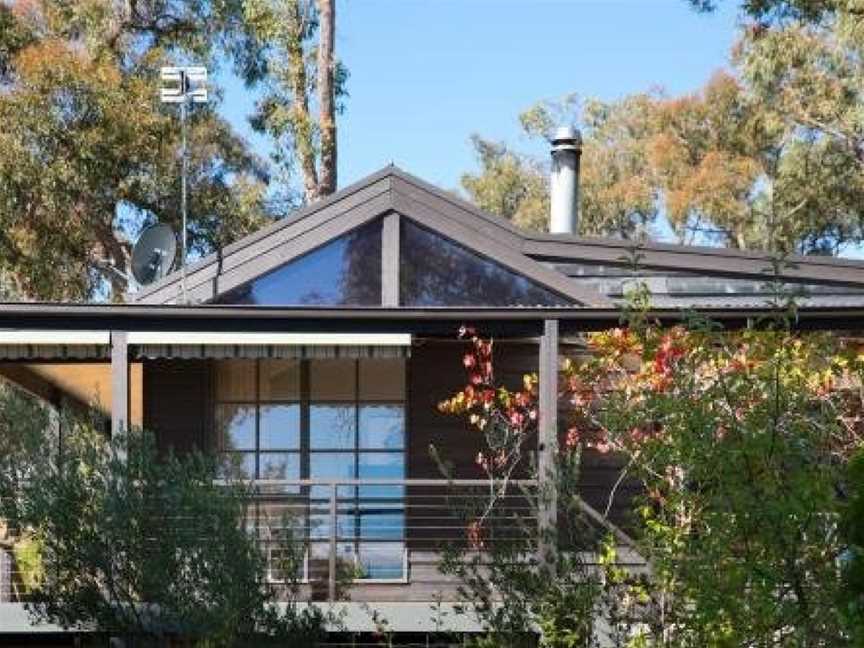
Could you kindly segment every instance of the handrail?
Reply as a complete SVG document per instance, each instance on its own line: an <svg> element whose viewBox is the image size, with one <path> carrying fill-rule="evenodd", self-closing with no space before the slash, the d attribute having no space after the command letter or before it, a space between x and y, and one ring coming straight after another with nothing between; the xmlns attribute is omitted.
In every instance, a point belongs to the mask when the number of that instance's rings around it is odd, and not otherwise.
<svg viewBox="0 0 864 648"><path fill-rule="evenodd" d="M239 480L239 482L252 485L293 486L365 486L369 485L441 486L489 486L490 480L486 479L427 479L423 478L405 479L380 478L376 479L307 479L281 480L265 479ZM538 486L538 480L532 479L511 479L506 482L518 486ZM215 480L214 484L229 484L229 480Z"/></svg>

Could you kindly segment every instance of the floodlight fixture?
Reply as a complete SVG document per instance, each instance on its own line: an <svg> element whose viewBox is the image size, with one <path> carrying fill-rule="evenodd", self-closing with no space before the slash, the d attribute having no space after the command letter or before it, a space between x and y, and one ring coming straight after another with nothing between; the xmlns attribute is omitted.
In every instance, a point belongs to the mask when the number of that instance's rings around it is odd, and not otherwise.
<svg viewBox="0 0 864 648"><path fill-rule="evenodd" d="M181 286L183 303L188 303L186 288L187 234L187 176L188 172L186 123L189 103L206 103L208 99L207 84L207 69L201 66L167 66L161 68L160 75L163 86L160 92L161 103L180 105L181 127L181 216L182 220L181 243Z"/></svg>
<svg viewBox="0 0 864 648"><path fill-rule="evenodd" d="M207 79L207 69L201 66L175 67L161 67L161 79L163 83L160 95L162 103L182 103L186 102L197 103L204 103L208 102Z"/></svg>

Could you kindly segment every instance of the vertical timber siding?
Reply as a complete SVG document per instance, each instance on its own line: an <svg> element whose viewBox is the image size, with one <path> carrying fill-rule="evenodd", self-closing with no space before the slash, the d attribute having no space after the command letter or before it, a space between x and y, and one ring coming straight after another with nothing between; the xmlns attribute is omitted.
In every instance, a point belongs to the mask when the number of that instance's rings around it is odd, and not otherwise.
<svg viewBox="0 0 864 648"><path fill-rule="evenodd" d="M436 404L465 386L465 372L462 366L462 357L467 349L467 345L453 342L427 341L413 348L408 371L408 416L407 477L412 478L442 478L441 470L430 454L430 445L434 445L442 459L452 465L454 478L481 479L485 476L474 459L484 443L480 433L469 426L463 418L439 413ZM579 481L581 495L587 503L602 513L606 510L612 489L623 466L621 459L613 455L605 455L592 450L584 450ZM511 388L520 388L524 374L538 370L539 348L537 344L497 342L494 351L496 379ZM423 527L450 524L453 519L453 511L441 510L441 519L421 519L409 509L407 523L410 547L428 549L437 534ZM639 487L631 480L625 480L618 488L610 510L610 520L621 526L629 526L629 510ZM559 437L562 444L570 423L569 405L563 398L559 403ZM422 488L413 488L408 495L424 495Z"/></svg>
<svg viewBox="0 0 864 648"><path fill-rule="evenodd" d="M408 478L442 478L442 474L429 452L430 445L434 445L443 459L453 464L455 478L480 479L485 476L475 463L476 454L483 446L481 433L467 424L462 417L439 413L437 404L463 387L466 382L466 375L461 360L468 347L464 343L426 341L413 348L409 363L408 390L409 399L408 416ZM523 374L537 371L538 345L496 343L494 351L496 379L513 388L521 386Z"/></svg>
<svg viewBox="0 0 864 648"><path fill-rule="evenodd" d="M444 475L429 450L434 445L441 459L451 467L453 477L461 479L483 479L485 475L475 462L476 455L483 447L483 436L461 417L439 413L437 404L465 386L466 375L461 361L468 345L451 341L424 341L413 348L408 373L407 478L443 479ZM408 495L408 509L406 522L409 548L413 551L435 551L445 541L464 540L464 518L467 513L467 503L458 497L448 500L442 497L447 490L439 486L434 488L410 487ZM521 386L523 374L537 372L538 346L530 343L496 343L494 352L496 379L513 388Z"/></svg>
<svg viewBox="0 0 864 648"><path fill-rule="evenodd" d="M179 453L190 451L194 449L213 450L212 441L214 426L214 414L211 363L207 360L153 360L144 362L144 427L156 434L160 452L167 452L170 448Z"/></svg>

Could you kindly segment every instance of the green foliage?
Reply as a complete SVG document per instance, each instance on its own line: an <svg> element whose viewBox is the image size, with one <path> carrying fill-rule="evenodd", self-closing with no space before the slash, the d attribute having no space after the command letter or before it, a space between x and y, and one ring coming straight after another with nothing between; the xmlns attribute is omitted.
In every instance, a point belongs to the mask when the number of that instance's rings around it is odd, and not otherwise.
<svg viewBox="0 0 864 648"><path fill-rule="evenodd" d="M129 270L130 243L143 226L159 220L179 227L179 129L177 111L160 106L158 68L186 54L212 63L216 52L238 53L248 39L238 26L240 1L180 2L153 0L131 3L90 0L78 3L37 0L0 6L0 72L5 83L0 99L0 229L0 266L7 294L46 299L81 299L109 292L114 299L122 299ZM267 217L262 200L268 179L264 166L216 113L213 103L193 109L190 124L190 241L193 254L205 253L257 228ZM255 55L256 47L242 48L248 58Z"/></svg>
<svg viewBox="0 0 864 648"><path fill-rule="evenodd" d="M580 455L575 453L561 457L547 488L536 492L513 490L508 497L521 496L530 504L529 511L507 511L506 497L497 496L493 505L495 510L484 518L481 531L475 531L478 509L454 497L451 507L463 516L467 531L467 544L449 543L443 550L442 572L458 577L460 598L481 623L486 634L471 645L513 648L593 648L605 645L628 646L631 616L626 608L629 600L641 601L647 588L642 576L629 574L620 565L615 540L605 528L585 514L579 480ZM557 502L557 521L553 526L538 524L542 510L551 504L553 483Z"/></svg>
<svg viewBox="0 0 864 648"><path fill-rule="evenodd" d="M656 573L649 592L657 604L645 609L648 645L717 646L775 645L826 646L849 645L849 633L837 604L841 583L836 565L845 548L837 523L843 505L837 494L844 481L849 455L863 446L859 428L853 423L860 414L861 357L855 348L827 335L795 335L782 330L723 333L696 323L691 331L648 327L600 334L590 340L596 356L572 371L571 379L588 391L576 413L582 422L577 436L606 451L617 451L627 458L627 474L640 480L644 494L637 509L642 522L638 546Z"/></svg>
<svg viewBox="0 0 864 648"><path fill-rule="evenodd" d="M840 599L840 608L850 626L857 645L864 645L864 451L859 450L849 463L847 480L848 500L842 510L842 520L841 524L842 536L847 545L845 552L840 558L843 569L843 584Z"/></svg>
<svg viewBox="0 0 864 648"><path fill-rule="evenodd" d="M25 535L14 544L12 553L17 569L18 576L24 588L24 594L29 595L36 591L43 580L44 570L42 559L42 543L38 536L32 535Z"/></svg>
<svg viewBox="0 0 864 648"><path fill-rule="evenodd" d="M849 3L842 0L742 0L740 9L751 18L762 21L795 20L817 21L841 7L847 6L852 7L854 3ZM717 0L687 0L697 11L710 12L715 11L718 5Z"/></svg>
<svg viewBox="0 0 864 648"><path fill-rule="evenodd" d="M547 138L555 125L580 122L584 131L581 226L584 233L637 237L662 209L679 239L785 253L793 252L835 254L864 238L864 101L864 75L859 64L864 52L864 15L858 2L760 0L741 2L742 11L755 22L745 25L733 50L734 72L716 72L697 93L669 98L660 93L636 94L614 102L587 101L580 107L573 97L538 104L521 115L524 132L538 138ZM480 174L464 176L463 187L478 205L518 220L521 225L542 229L547 219L544 165L503 147L486 143L479 148ZM714 3L694 0L691 4L707 11ZM535 185L540 191L529 200L522 197Z"/></svg>
<svg viewBox="0 0 864 648"><path fill-rule="evenodd" d="M549 204L547 181L538 163L509 149L506 145L485 140L474 134L471 139L482 171L476 175L467 173L462 175L461 182L463 188L467 191L473 202L483 209L506 218L523 228L542 230L548 218Z"/></svg>
<svg viewBox="0 0 864 648"><path fill-rule="evenodd" d="M591 101L586 104L583 125L583 148L581 170L581 191L580 232L587 235L613 235L634 239L644 234L645 227L656 217L656 189L647 179L645 154L638 146L639 138L646 128L641 111L650 99L646 96L636 95L617 104ZM545 230L548 225L549 202L547 169L545 164L527 155L520 154L501 143L489 142L474 134L472 141L481 167L478 174L463 174L461 182L472 201L485 210L502 216L527 229ZM538 104L521 115L520 120L524 131L531 137L546 138L558 123L571 122L576 99L571 97L560 104Z"/></svg>
<svg viewBox="0 0 864 648"><path fill-rule="evenodd" d="M251 497L246 486L238 483L218 484L215 462L200 454L159 456L151 435L139 431L107 440L84 421L64 421L63 450L59 455L44 452L50 437L37 423L18 419L9 437L22 439L17 460L1 458L4 491L15 496L0 499L0 514L20 535L15 556L32 576L27 607L36 619L69 628L84 628L146 640L173 636L214 646L261 645L271 643L312 646L321 636L326 618L316 608L302 609L297 604L296 566L304 549L287 524L275 524L271 547L277 547L288 585L278 591L266 579L267 559L247 525ZM14 462L27 466L25 480L8 479L5 469ZM39 455L30 455L30 440L43 437Z"/></svg>
<svg viewBox="0 0 864 648"><path fill-rule="evenodd" d="M330 49L322 47L324 35L332 36L335 6L331 0L245 0L244 5L244 20L261 47L263 64L268 74L260 79L263 92L251 121L254 128L271 136L276 144L273 159L287 184L298 172L302 180L304 201L311 202L335 190L336 168L335 117L343 110L347 69L333 57L331 38ZM331 22L322 23L322 17Z"/></svg>
<svg viewBox="0 0 864 648"><path fill-rule="evenodd" d="M599 640L615 646L717 647L778 646L836 647L855 644L861 632L861 535L864 432L861 427L864 359L859 342L825 334L798 334L785 329L783 317L763 323L767 328L730 333L709 322L694 319L686 326L663 328L638 312L639 296L628 319L629 326L591 334L586 340L590 355L565 362L562 387L571 406L570 423L557 466L544 480L557 499L557 526L514 536L513 529L530 529L552 500L541 491L530 515L508 513L498 475L513 475L515 467L499 465L490 473L489 504L466 513L467 549L452 548L443 569L460 577L465 599L479 604L478 614L499 644L519 646L524 628L539 628L542 646L593 646ZM594 459L609 454L621 471L604 507L590 514L581 499L579 467L586 453ZM639 485L640 496L625 502L634 515L627 535L607 519L624 481ZM476 410L462 391L454 397L446 411L465 416L478 427ZM491 401L483 416L491 420L498 416L498 401ZM609 533L598 533L595 523L604 523ZM479 456L497 457L492 447Z"/></svg>
<svg viewBox="0 0 864 648"><path fill-rule="evenodd" d="M0 540L17 537L26 531L15 522L20 519L21 495L22 489L32 474L44 472L51 461L56 459L56 453L59 448L59 430L51 421L50 411L35 399L26 395L4 381L0 381L0 505Z"/></svg>

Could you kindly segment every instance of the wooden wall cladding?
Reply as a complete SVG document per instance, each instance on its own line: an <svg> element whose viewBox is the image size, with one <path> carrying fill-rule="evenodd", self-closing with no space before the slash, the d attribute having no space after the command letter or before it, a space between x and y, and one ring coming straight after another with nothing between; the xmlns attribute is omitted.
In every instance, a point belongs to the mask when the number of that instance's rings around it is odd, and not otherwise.
<svg viewBox="0 0 864 648"><path fill-rule="evenodd" d="M160 452L166 452L170 449L177 453L187 452L193 449L213 450L214 411L211 363L207 360L174 359L145 360L143 376L144 410L144 428L156 434Z"/></svg>
<svg viewBox="0 0 864 648"><path fill-rule="evenodd" d="M465 479L484 479L484 474L474 461L483 445L482 435L461 417L444 414L438 411L437 404L463 387L466 379L461 359L467 349L466 343L427 341L414 347L409 365L408 380L408 420L407 474L409 478L442 478L441 470L430 454L430 445L435 445L442 459L452 464L454 477ZM623 467L620 457L586 449L581 463L579 484L580 494L587 503L602 513L609 505L610 495ZM511 388L519 388L524 374L537 371L539 350L537 344L497 342L494 351L496 379ZM640 491L633 479L626 479L617 488L609 510L610 517L617 525L630 526L630 511L634 497ZM408 524L412 541L426 547L436 534L426 530L418 515L413 520L409 510ZM570 424L568 403L562 399L559 405L559 436L563 440ZM409 508L413 495L419 503L431 504L433 489L413 488L409 491ZM443 517L453 518L454 512L441 510L430 519L427 527L439 526ZM429 500L419 500L423 495Z"/></svg>

